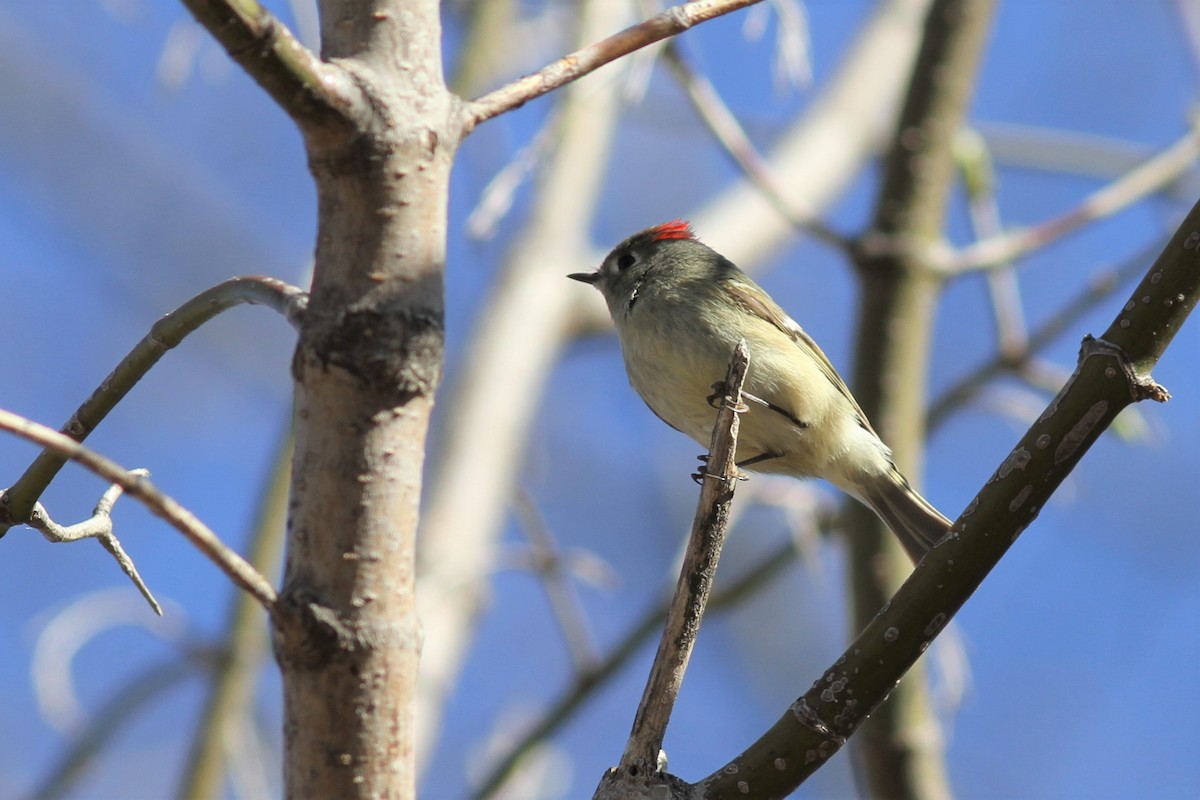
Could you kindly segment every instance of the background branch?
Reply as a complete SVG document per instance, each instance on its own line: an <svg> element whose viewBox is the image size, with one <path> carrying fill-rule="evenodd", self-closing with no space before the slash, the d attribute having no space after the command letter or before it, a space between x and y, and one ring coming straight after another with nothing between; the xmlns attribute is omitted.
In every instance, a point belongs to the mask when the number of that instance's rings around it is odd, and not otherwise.
<svg viewBox="0 0 1200 800"><path fill-rule="evenodd" d="M1123 286L1143 272L1143 265L1164 246L1160 241L1145 248L1116 267L1100 272L1080 291L1054 312L1049 314L1044 322L1029 333L1021 351L1011 353L999 352L993 358L978 366L953 384L930 404L926 425L932 431L946 422L953 412L964 407L995 379L1006 372L1018 371L1037 354L1065 333L1085 315Z"/></svg>
<svg viewBox="0 0 1200 800"><path fill-rule="evenodd" d="M953 256L943 269L953 272L990 268L1018 258L1076 231L1090 223L1119 211L1173 183L1195 165L1200 153L1200 134L1194 127L1175 142L1136 168L1125 173L1108 185L1090 194L1075 208L1059 216L1030 227L1006 232L974 243Z"/></svg>
<svg viewBox="0 0 1200 800"><path fill-rule="evenodd" d="M524 757L540 743L550 738L576 714L586 702L596 698L600 690L617 675L664 624L671 606L669 597L649 610L631 624L626 632L593 668L579 674L563 692L493 766L479 783L479 787L472 795L473 800L486 800L496 794ZM793 541L787 541L770 551L734 579L715 587L706 608L709 616L732 609L768 585L796 561L799 550ZM830 528L832 520L826 518L819 527Z"/></svg>
<svg viewBox="0 0 1200 800"><path fill-rule="evenodd" d="M851 245L848 239L829 228L809 210L792 207L782 186L772 172L768 163L758 152L738 121L709 81L694 70L682 54L678 45L673 41L667 43L663 50L663 59L691 102L693 108L709 130L750 182L788 223L825 243L847 252Z"/></svg>
<svg viewBox="0 0 1200 800"><path fill-rule="evenodd" d="M496 541L512 498L544 383L564 342L574 306L570 293L563 288L567 267L580 262L586 249L581 221L593 217L609 163L612 138L619 113L619 87L611 77L597 76L570 86L562 96L557 141L535 195L528 222L512 244L477 322L457 380L444 391L440 456L431 475L421 526L422 546L418 554L419 598L426 633L418 688L419 764L429 758L441 721L442 708L458 677L496 558ZM625 20L631 11L627 3L589 1L583 8L576 37L587 42Z"/></svg>
<svg viewBox="0 0 1200 800"><path fill-rule="evenodd" d="M927 14L920 49L888 150L871 228L863 237L855 263L861 283L852 388L860 404L892 451L897 467L918 487L922 473L926 391L940 283L928 277L928 267L914 252L942 240L943 221L955 174L953 145L963 122L993 11L992 0L935 0ZM879 797L932 799L949 797L940 726L931 709L924 674L918 671L907 679L867 723L856 741L856 762L866 783L861 793ZM861 630L888 601L910 566L883 522L861 504L851 502L844 510L850 573L853 630ZM890 252L873 250L876 240L905 243Z"/></svg>
<svg viewBox="0 0 1200 800"><path fill-rule="evenodd" d="M255 706L254 690L269 653L267 634L254 597L238 591L233 597L228 620L224 627L224 640L209 676L208 695L175 796L183 800L208 800L221 797L225 777L228 773L227 756L239 748L238 733L245 728L244 722L252 717ZM264 576L276 576L279 571L284 544L291 472L292 440L289 432L279 447L261 496L247 557L250 563Z"/></svg>
<svg viewBox="0 0 1200 800"><path fill-rule="evenodd" d="M176 658L141 669L95 713L75 736L49 769L46 776L30 794L31 800L56 800L67 796L95 761L105 746L111 743L119 730L133 721L141 711L154 701L203 668L198 659L180 659Z"/></svg>

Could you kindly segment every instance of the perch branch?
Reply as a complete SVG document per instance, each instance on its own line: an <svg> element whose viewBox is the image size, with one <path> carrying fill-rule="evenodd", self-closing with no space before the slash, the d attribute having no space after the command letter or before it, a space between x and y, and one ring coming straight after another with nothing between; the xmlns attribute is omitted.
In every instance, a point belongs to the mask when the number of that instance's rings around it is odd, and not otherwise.
<svg viewBox="0 0 1200 800"><path fill-rule="evenodd" d="M620 672L639 651L641 647L665 621L670 608L668 598L644 614L592 669L578 674L564 692L508 751L498 759L472 796L472 800L487 800L495 795L520 762L536 745L554 735L585 702L596 697L599 689ZM710 616L733 608L778 576L796 560L799 552L795 542L789 540L774 548L736 579L713 592L706 611ZM832 525L832 519L820 519L816 527L827 531Z"/></svg>
<svg viewBox="0 0 1200 800"><path fill-rule="evenodd" d="M715 575L739 471L735 462L739 415L744 409L741 392L749 366L750 357L746 341L742 340L735 349L724 384L724 397L717 415L692 532L684 556L679 578L660 642L623 756L616 771L632 777L655 770L667 726L692 651Z"/></svg>

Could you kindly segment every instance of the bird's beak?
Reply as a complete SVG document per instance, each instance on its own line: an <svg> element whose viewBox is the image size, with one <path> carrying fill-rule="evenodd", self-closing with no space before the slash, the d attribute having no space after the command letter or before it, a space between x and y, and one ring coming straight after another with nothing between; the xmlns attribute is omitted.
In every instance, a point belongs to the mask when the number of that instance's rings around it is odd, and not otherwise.
<svg viewBox="0 0 1200 800"><path fill-rule="evenodd" d="M600 272L592 272L590 273L574 273L566 275L568 278L589 284L595 284L600 278Z"/></svg>

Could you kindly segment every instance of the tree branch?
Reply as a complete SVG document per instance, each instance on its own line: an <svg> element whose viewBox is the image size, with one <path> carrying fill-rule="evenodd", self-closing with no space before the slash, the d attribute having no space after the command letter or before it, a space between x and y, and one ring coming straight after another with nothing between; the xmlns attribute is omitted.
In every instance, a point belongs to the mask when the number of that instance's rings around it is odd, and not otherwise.
<svg viewBox="0 0 1200 800"><path fill-rule="evenodd" d="M81 443L167 351L175 347L188 335L221 312L241 304L262 304L283 315L293 326L297 325L307 305L307 295L300 289L277 279L265 276L245 276L225 281L195 296L156 322L147 334L102 382L61 429L63 434ZM30 518L34 505L67 460L59 451L48 447L4 494L5 502L0 505L0 538L13 526L24 523Z"/></svg>
<svg viewBox="0 0 1200 800"><path fill-rule="evenodd" d="M1030 332L1020 351L1008 353L1001 351L960 379L930 404L926 425L931 430L938 427L947 420L950 414L972 400L987 383L1005 372L1021 369L1038 353L1119 288L1142 272L1142 266L1162 245L1157 243L1146 248L1116 267L1092 278L1086 287L1056 311L1048 316L1045 322Z"/></svg>
<svg viewBox="0 0 1200 800"><path fill-rule="evenodd" d="M464 136L481 123L563 86L619 58L646 46L683 32L695 25L754 4L761 0L695 0L669 8L649 19L563 57L535 72L464 105Z"/></svg>
<svg viewBox="0 0 1200 800"><path fill-rule="evenodd" d="M31 800L58 800L68 795L99 755L102 749L116 738L117 733L152 702L206 666L197 659L184 659L176 658L138 671L93 714L82 729L73 736L68 746L30 794Z"/></svg>
<svg viewBox="0 0 1200 800"><path fill-rule="evenodd" d="M811 210L794 207L765 159L754 146L737 119L708 80L693 69L672 41L663 49L663 59L691 102L693 108L721 146L750 182L789 224L842 251L850 251L849 240L823 223Z"/></svg>
<svg viewBox="0 0 1200 800"><path fill-rule="evenodd" d="M354 83L348 79L344 71L324 62L300 43L287 27L255 0L181 0L194 16L224 48L229 55L302 127L309 130L303 123L345 124L348 112L360 102L361 95Z"/></svg>
<svg viewBox="0 0 1200 800"><path fill-rule="evenodd" d="M486 800L496 794L524 756L562 727L585 702L590 699L633 658L665 621L670 608L669 598L652 608L633 624L625 634L592 669L579 674L540 718L496 763L479 783L479 787L472 795L472 800ZM769 552L731 582L717 588L710 597L707 610L709 616L731 609L775 578L796 560L799 551L795 542L788 540ZM832 519L825 519L818 523L818 528L829 529Z"/></svg>
<svg viewBox="0 0 1200 800"><path fill-rule="evenodd" d="M494 563L500 525L510 506L529 433L535 423L539 392L562 347L576 303L564 286L565 265L578 263L585 248L586 220L593 218L607 170L620 105L618 84L595 77L571 85L557 100L557 137L532 200L528 222L506 255L485 308L480 312L457 381L441 395L443 436L422 509L420 550L417 555L422 620L426 630L417 689L418 765L431 754L446 700L450 695L467 650ZM577 40L588 41L628 19L629 4L590 0L581 9Z"/></svg>
<svg viewBox="0 0 1200 800"><path fill-rule="evenodd" d="M904 105L893 129L870 231L864 234L854 262L861 282L852 387L860 404L892 451L902 473L919 486L926 433L924 426L926 397L936 307L941 286L919 254L942 240L945 211L955 176L953 145L962 126L993 12L994 0L934 0L925 18L920 49L909 79ZM865 795L932 800L949 796L938 722L930 707L926 682L919 673L903 683L887 705L878 710L856 741ZM909 563L882 522L867 507L853 502L845 508L853 630L861 630L886 603L909 570ZM889 252L876 250L876 241L902 244Z"/></svg>
<svg viewBox="0 0 1200 800"><path fill-rule="evenodd" d="M1194 127L1161 152L1106 186L1090 194L1075 208L1059 216L1030 227L1011 231L977 242L953 254L946 263L933 262L940 271L949 274L992 268L1017 258L1064 237L1097 220L1109 216L1162 189L1176 180L1200 159L1200 132Z"/></svg>
<svg viewBox="0 0 1200 800"><path fill-rule="evenodd" d="M633 765L652 766L657 760L671 711L680 688L714 579L736 484L741 477L734 458L739 427L739 414L745 411L741 393L751 359L746 343L743 339L735 349L724 384L724 397L715 423L708 457L704 463L702 485L691 536L684 556L679 579L657 653L621 764L626 769Z"/></svg>
<svg viewBox="0 0 1200 800"><path fill-rule="evenodd" d="M236 593L224 632L224 639L209 679L209 692L175 796L181 800L210 800L221 797L231 751L241 748L235 738L240 722L251 717L255 708L253 690L270 650L263 622L252 597L244 593ZM291 473L292 437L289 433L276 449L276 458L260 498L247 558L256 569L268 576L278 573L284 545Z"/></svg>
<svg viewBox="0 0 1200 800"><path fill-rule="evenodd" d="M114 533L111 512L113 506L124 490L121 486L115 484L105 491L98 502L91 518L69 526L62 526L54 522L41 504L36 502L28 523L32 527L42 533L47 540L54 543L67 543L86 538L96 538L107 551L111 554L157 615L162 616L162 608L139 574L132 560L126 553ZM131 476L147 477L150 473L143 468L130 471Z"/></svg>
<svg viewBox="0 0 1200 800"><path fill-rule="evenodd" d="M741 392L750 364L748 346L743 338L736 347L725 379L723 399L715 421L708 457L703 468L703 481L693 526L660 642L626 747L618 766L605 773L595 795L596 800L628 797L634 787L643 786L664 768L659 762L665 731L687 667L715 576L736 484L741 477L735 459L740 413L745 411Z"/></svg>
<svg viewBox="0 0 1200 800"><path fill-rule="evenodd" d="M82 445L70 437L8 411L0 410L0 429L7 430L44 447L65 459L76 462L140 500L155 514L177 529L239 586L254 596L268 612L274 613L276 593L272 585L248 563L226 545L192 513L172 498L159 490L145 476L133 473ZM0 509L8 504L8 491L0 493Z"/></svg>

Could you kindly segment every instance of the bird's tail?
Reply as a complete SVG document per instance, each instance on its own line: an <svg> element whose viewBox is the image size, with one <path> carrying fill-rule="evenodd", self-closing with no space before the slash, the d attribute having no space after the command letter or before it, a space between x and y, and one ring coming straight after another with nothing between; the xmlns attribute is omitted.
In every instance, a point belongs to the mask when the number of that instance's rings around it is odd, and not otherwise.
<svg viewBox="0 0 1200 800"><path fill-rule="evenodd" d="M895 534L914 563L918 562L949 530L952 523L909 485L906 479L895 469L887 475L862 488L862 498Z"/></svg>

